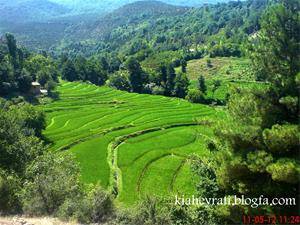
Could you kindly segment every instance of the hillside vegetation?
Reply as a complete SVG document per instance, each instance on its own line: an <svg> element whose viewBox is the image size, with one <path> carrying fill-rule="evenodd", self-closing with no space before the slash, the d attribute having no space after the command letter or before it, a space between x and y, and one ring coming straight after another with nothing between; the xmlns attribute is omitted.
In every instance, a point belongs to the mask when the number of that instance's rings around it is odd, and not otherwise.
<svg viewBox="0 0 300 225"><path fill-rule="evenodd" d="M47 26L42 22L10 27L24 30L20 34L23 43L32 49L43 48L36 54L17 44L14 34L6 33L0 41L0 215L26 214L36 216L54 216L66 220L74 220L84 224L131 225L202 225L237 224L271 220L278 224L287 221L299 222L300 216L295 216L299 210L300 159L299 106L300 74L300 0L249 0L191 8L150 1L132 3L100 18L82 16L84 20L78 15L55 19ZM180 198L193 196L207 202L201 205L189 198L176 201L176 195ZM226 199L247 199L232 204ZM28 0L18 0L16 6Z"/></svg>

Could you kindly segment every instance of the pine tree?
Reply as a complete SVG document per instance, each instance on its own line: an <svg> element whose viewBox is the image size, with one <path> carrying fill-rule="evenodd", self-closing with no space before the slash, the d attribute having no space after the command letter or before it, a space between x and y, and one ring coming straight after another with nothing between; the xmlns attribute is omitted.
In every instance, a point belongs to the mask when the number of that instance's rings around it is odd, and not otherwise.
<svg viewBox="0 0 300 225"><path fill-rule="evenodd" d="M174 85L173 95L180 98L185 98L185 95L186 97L188 91L189 81L186 75L182 73L178 73L176 76L175 81L175 87Z"/></svg>
<svg viewBox="0 0 300 225"><path fill-rule="evenodd" d="M176 75L174 67L171 63L169 66L168 64L167 71L167 79L166 83L165 92L166 92L165 95L170 96L171 96L172 92L174 89L175 82L174 82Z"/></svg>
<svg viewBox="0 0 300 225"><path fill-rule="evenodd" d="M182 73L186 73L187 71L187 64L186 60L182 59L184 60L181 60L181 69Z"/></svg>
<svg viewBox="0 0 300 225"><path fill-rule="evenodd" d="M146 83L147 79L146 75L142 69L139 63L135 58L131 57L126 61L125 66L129 73L129 79L132 89L133 92L141 93L143 90L143 85Z"/></svg>
<svg viewBox="0 0 300 225"><path fill-rule="evenodd" d="M62 73L62 78L68 81L73 81L78 80L78 75L77 75L75 67L73 62L69 60L68 60L63 64Z"/></svg>
<svg viewBox="0 0 300 225"><path fill-rule="evenodd" d="M228 104L229 113L231 117L230 123L223 124L215 131L220 139L221 146L227 146L228 151L220 151L216 167L217 179L220 186L227 194L233 193L250 197L257 197L261 195L270 198L287 196L296 198L297 206L270 206L260 207L260 213L294 214L299 208L299 194L300 175L299 152L300 146L299 142L300 138L298 127L298 110L300 78L299 71L300 41L299 1L282 0L266 12L261 23L262 28L255 42L255 47L250 48L254 67L271 85L267 90L237 90L232 94ZM249 213L255 213L255 209L248 207Z"/></svg>
<svg viewBox="0 0 300 225"><path fill-rule="evenodd" d="M203 75L199 75L201 76L198 78L198 89L204 94L208 93L207 92L207 88L204 76Z"/></svg>

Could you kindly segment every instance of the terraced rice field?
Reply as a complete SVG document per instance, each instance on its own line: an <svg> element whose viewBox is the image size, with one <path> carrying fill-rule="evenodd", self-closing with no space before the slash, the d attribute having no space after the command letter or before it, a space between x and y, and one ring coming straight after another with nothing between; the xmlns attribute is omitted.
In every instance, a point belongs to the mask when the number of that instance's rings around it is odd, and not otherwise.
<svg viewBox="0 0 300 225"><path fill-rule="evenodd" d="M74 153L80 165L82 173L82 180L87 183L99 183L104 187L113 191L118 202L128 205L135 203L139 198L147 194L168 196L175 193L188 195L194 193L194 188L192 184L189 155L194 153L203 156L209 156L209 152L206 148L206 142L213 138L212 125L217 119L225 117L223 111L199 104L191 104L184 100L160 96L144 95L124 92L105 87L100 87L83 83L62 82L58 88L60 99L42 106L47 116L47 126L44 135L53 143L50 148L57 151L70 151Z"/></svg>

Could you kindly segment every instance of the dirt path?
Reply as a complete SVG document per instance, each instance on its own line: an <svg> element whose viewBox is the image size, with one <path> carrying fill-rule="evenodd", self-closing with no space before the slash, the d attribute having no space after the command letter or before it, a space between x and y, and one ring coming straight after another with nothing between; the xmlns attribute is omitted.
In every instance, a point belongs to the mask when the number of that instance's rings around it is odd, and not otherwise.
<svg viewBox="0 0 300 225"><path fill-rule="evenodd" d="M0 225L78 225L78 224L74 222L69 223L63 222L55 218L43 217L45 218L36 218L18 217L0 217Z"/></svg>

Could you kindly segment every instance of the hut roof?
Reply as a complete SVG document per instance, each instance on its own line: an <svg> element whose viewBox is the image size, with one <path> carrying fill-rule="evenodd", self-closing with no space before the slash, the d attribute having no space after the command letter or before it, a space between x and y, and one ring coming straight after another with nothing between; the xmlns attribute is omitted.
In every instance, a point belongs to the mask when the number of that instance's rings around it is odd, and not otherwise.
<svg viewBox="0 0 300 225"><path fill-rule="evenodd" d="M34 86L40 86L40 83L36 82L32 82L31 85Z"/></svg>

